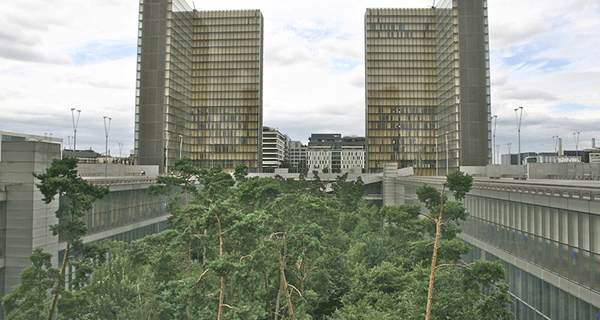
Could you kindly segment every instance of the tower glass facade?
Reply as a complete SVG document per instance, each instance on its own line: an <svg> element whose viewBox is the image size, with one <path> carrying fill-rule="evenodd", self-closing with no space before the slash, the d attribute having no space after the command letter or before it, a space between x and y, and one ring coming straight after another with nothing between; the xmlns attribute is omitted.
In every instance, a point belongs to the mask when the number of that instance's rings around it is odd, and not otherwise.
<svg viewBox="0 0 600 320"><path fill-rule="evenodd" d="M182 156L190 157L196 165L203 167L220 165L226 170L232 170L238 165L245 165L252 171L261 170L262 106L263 17L259 10L243 11L195 11L183 0L141 0L140 5L136 114L135 149L138 164L158 164L163 172L168 172L176 159Z"/></svg>
<svg viewBox="0 0 600 320"><path fill-rule="evenodd" d="M369 172L381 172L384 162L397 162L400 167L414 167L417 174L426 175L444 174L457 169L461 166L486 165L491 158L490 129L489 68L487 30L487 5L485 0L444 0L434 9L368 9L365 16L366 80L366 105L367 167Z"/></svg>

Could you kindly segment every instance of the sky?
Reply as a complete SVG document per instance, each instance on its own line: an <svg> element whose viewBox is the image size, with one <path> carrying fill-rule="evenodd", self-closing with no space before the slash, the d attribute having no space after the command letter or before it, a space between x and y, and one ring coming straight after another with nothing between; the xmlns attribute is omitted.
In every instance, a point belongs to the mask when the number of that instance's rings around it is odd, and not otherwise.
<svg viewBox="0 0 600 320"><path fill-rule="evenodd" d="M135 81L139 0L107 0L90 2L78 0L21 0L7 1L0 5L0 130L62 138L65 149L72 147L73 123L71 108L81 111L77 129L77 149L90 149L104 153L106 133L103 116L111 117L108 147L111 155L128 155L133 148L135 115ZM562 138L564 150L576 149L576 132L580 132L578 150L591 147L591 138L600 143L600 0L488 0L492 115L497 115L496 137L499 153L517 152L517 122L514 109L522 105L521 151L555 152L555 136ZM306 0L301 1L253 0L187 1L199 10L261 9L265 22L264 46L263 125L277 128L292 139L307 142L311 133L336 133L364 136L364 16L366 8L427 8L433 6L433 0L374 1Z"/></svg>

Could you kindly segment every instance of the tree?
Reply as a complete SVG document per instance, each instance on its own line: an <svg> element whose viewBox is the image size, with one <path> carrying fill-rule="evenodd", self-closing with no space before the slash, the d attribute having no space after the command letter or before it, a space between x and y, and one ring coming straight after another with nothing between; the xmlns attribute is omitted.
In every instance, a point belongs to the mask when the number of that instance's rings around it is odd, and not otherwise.
<svg viewBox="0 0 600 320"><path fill-rule="evenodd" d="M87 228L85 224L81 219L93 206L96 200L104 197L110 191L105 187L98 187L91 184L79 177L76 170L77 164L77 159L66 157L60 160L54 159L50 167L46 169L45 173L33 175L41 181L37 186L43 196L42 200L47 204L53 201L57 196L65 199L64 203L59 205L56 216L61 222L50 227L54 236L64 231L66 242L66 247L60 271L60 280L56 282L55 290L53 290L54 296L48 314L48 320L52 319L59 296L64 289L63 285L67 263L71 256L71 246L76 251L83 251L84 245L81 239L87 232Z"/></svg>
<svg viewBox="0 0 600 320"><path fill-rule="evenodd" d="M173 167L174 175L164 176L159 176L156 180L157 184L150 187L148 193L154 195L173 195L173 189L178 189L184 192L184 207L180 206L179 196L176 195L171 197L167 209L172 215L169 220L171 224L175 226L182 236L187 234L186 241L187 249L186 272L186 276L189 277L191 272L192 243L198 235L193 227L194 219L194 212L187 209L190 198L198 193L197 185L203 171L194 165L191 159L187 157L183 157L176 160Z"/></svg>
<svg viewBox="0 0 600 320"><path fill-rule="evenodd" d="M33 265L23 269L20 275L21 283L12 287L12 292L3 297L2 306L6 313L6 320L40 320L44 318L48 311L48 307L46 301L48 297L47 292L59 281L60 277L59 270L51 267L51 254L42 252L42 249L37 248L29 257Z"/></svg>
<svg viewBox="0 0 600 320"><path fill-rule="evenodd" d="M424 186L419 188L416 192L419 200L424 203L430 214L420 213L435 224L435 234L429 280L429 284L426 313L426 320L431 320L431 310L433 299L433 295L436 272L439 268L451 266L465 267L466 268L473 266L473 264L468 265L446 264L438 264L438 252L441 247L440 243L442 236L442 231L447 239L453 239L460 230L458 227L458 220L465 220L468 214L461 202L472 187L472 177L459 171L455 171L447 175L447 179L442 188L441 192L430 186ZM446 199L445 190L447 187L453 194L455 201L450 201ZM458 247L457 253L462 253L466 251L460 249L460 243L455 242L455 247ZM432 215L438 213L437 219Z"/></svg>

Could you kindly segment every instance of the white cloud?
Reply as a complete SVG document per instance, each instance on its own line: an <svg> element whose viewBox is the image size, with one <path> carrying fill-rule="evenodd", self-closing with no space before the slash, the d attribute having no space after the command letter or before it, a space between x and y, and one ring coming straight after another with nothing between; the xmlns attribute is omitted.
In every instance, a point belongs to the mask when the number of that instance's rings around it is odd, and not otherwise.
<svg viewBox="0 0 600 320"><path fill-rule="evenodd" d="M133 135L135 92L135 47L137 39L138 1L115 0L95 2L72 0L49 1L23 0L3 3L0 17L0 129L61 137L72 135L70 108L82 109L77 145L104 151L104 131L102 116L112 116L111 137L113 155L119 138L128 152L133 146ZM600 136L600 90L600 66L596 63L600 53L600 6L597 0L562 1L558 0L488 0L492 95L492 111L499 116L497 136L504 146L512 140L514 153L516 146L515 106L524 105L522 140L522 150L553 151L552 135L563 135L565 148L570 148L573 131L580 131L582 144ZM394 1L390 0L356 1L328 1L223 0L196 4L197 10L261 9L265 19L264 123L278 128L295 139L306 141L310 133L323 132L364 135L364 14L366 8L407 7L430 8L431 0Z"/></svg>

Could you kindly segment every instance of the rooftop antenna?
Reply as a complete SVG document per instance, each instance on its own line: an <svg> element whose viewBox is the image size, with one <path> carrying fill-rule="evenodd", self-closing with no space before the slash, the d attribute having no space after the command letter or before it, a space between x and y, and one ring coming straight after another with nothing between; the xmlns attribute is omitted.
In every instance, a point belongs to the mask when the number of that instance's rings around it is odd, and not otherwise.
<svg viewBox="0 0 600 320"><path fill-rule="evenodd" d="M192 0L192 2L194 10L195 11L196 11L195 4Z"/></svg>

